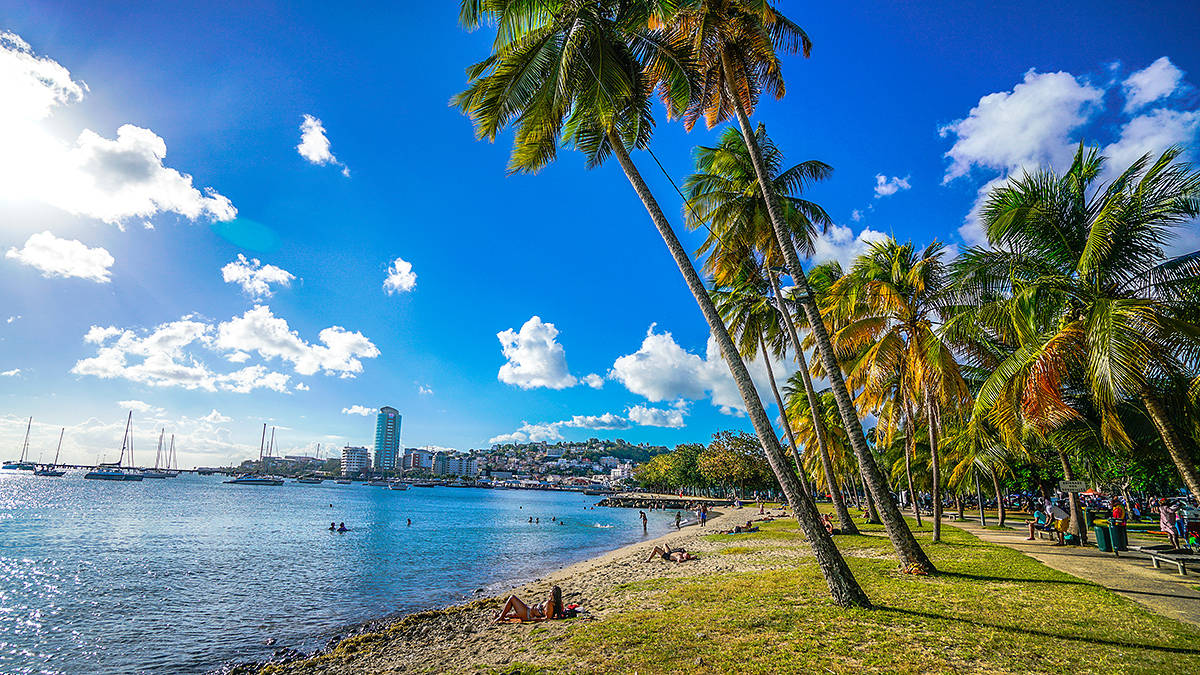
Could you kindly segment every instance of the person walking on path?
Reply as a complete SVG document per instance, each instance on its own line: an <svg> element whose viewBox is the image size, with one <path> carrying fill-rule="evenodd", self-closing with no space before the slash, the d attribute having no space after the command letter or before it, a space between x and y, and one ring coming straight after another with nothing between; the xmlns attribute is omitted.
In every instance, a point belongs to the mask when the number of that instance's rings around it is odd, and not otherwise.
<svg viewBox="0 0 1200 675"><path fill-rule="evenodd" d="M1159 510L1160 530L1164 532L1168 535L1171 546L1175 549L1179 549L1179 538L1175 523L1176 523L1176 514L1179 510L1178 506L1168 503L1165 499L1161 499L1159 503Z"/></svg>
<svg viewBox="0 0 1200 675"><path fill-rule="evenodd" d="M678 510L675 516L675 527L676 525L677 530L681 529L681 514Z"/></svg>
<svg viewBox="0 0 1200 675"><path fill-rule="evenodd" d="M706 503L701 503L699 511L700 524L702 528L706 525L707 518L708 514L708 508Z"/></svg>
<svg viewBox="0 0 1200 675"><path fill-rule="evenodd" d="M643 530L644 534L648 532L648 519L646 513L643 511L639 511L641 522L643 526Z"/></svg>

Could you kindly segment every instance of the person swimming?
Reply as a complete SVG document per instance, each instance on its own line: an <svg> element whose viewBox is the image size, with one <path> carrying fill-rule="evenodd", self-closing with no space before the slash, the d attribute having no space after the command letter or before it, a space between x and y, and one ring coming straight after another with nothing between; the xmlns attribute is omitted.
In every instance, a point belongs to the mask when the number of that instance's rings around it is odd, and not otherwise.
<svg viewBox="0 0 1200 675"><path fill-rule="evenodd" d="M348 529L345 525L343 521L341 524L340 522L338 527L337 532L342 533L343 533L349 530Z"/></svg>
<svg viewBox="0 0 1200 675"><path fill-rule="evenodd" d="M336 529L336 524L332 522L331 523L328 529L330 530L328 531L335 531Z"/></svg>

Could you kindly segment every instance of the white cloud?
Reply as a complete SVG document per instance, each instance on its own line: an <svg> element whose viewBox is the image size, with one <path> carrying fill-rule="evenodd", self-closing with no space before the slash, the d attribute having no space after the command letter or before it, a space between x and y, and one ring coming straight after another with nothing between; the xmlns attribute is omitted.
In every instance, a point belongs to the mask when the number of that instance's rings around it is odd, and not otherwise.
<svg viewBox="0 0 1200 675"><path fill-rule="evenodd" d="M7 377L15 377L20 375L22 371L20 368L15 368L8 370L4 371L0 371L0 376Z"/></svg>
<svg viewBox="0 0 1200 675"><path fill-rule="evenodd" d="M157 412L162 412L163 409L139 400L126 400L117 402L118 407L131 410L135 412L143 413L152 411Z"/></svg>
<svg viewBox="0 0 1200 675"><path fill-rule="evenodd" d="M1200 129L1200 111L1183 112L1164 108L1131 118L1122 128L1118 140L1103 149L1103 154L1109 159L1105 170L1106 178L1113 178L1144 154L1149 153L1155 156L1172 145L1188 145L1194 142Z"/></svg>
<svg viewBox="0 0 1200 675"><path fill-rule="evenodd" d="M850 217L853 222L858 222L862 220L863 214L861 210L857 209L852 210Z"/></svg>
<svg viewBox="0 0 1200 675"><path fill-rule="evenodd" d="M630 421L637 425L672 428L681 428L685 426L684 416L685 411L682 407L664 408L654 408L643 405L636 405L628 410L628 416Z"/></svg>
<svg viewBox="0 0 1200 675"><path fill-rule="evenodd" d="M91 248L77 240L60 239L47 230L30 236L22 249L11 248L5 253L6 257L35 268L46 278L79 278L98 283L108 283L110 279L110 269L115 261L106 249L101 247Z"/></svg>
<svg viewBox="0 0 1200 675"><path fill-rule="evenodd" d="M497 435L490 438L487 442L490 444L518 444L528 442L528 436L521 432L515 432Z"/></svg>
<svg viewBox="0 0 1200 675"><path fill-rule="evenodd" d="M376 410L360 405L354 405L342 409L342 413L350 415L372 416L376 414Z"/></svg>
<svg viewBox="0 0 1200 675"><path fill-rule="evenodd" d="M350 173L348 167L336 159L331 150L331 143L326 135L326 131L321 120L305 113L300 127L301 133L301 142L296 148L300 155L309 162L316 165L323 165L330 164L341 167L343 175L349 177Z"/></svg>
<svg viewBox="0 0 1200 675"><path fill-rule="evenodd" d="M339 326L326 327L319 334L320 345L309 343L299 337L298 333L290 328L286 320L274 316L269 307L260 305L219 325L214 345L219 348L236 352L256 353L265 359L279 358L291 363L298 374L311 375L319 371L350 378L363 370L360 358L374 358L380 353L373 343L359 332L350 332Z"/></svg>
<svg viewBox="0 0 1200 675"><path fill-rule="evenodd" d="M616 358L608 377L621 383L632 393L642 396L651 402L707 399L723 413L733 415L744 414L744 402L714 338L708 338L704 357L685 350L676 343L669 332L655 333L652 325L637 352ZM759 360L746 363L764 404L771 400L765 365ZM772 359L772 367L778 383L783 383L795 370L794 364ZM681 404L676 403L676 408L682 410Z"/></svg>
<svg viewBox="0 0 1200 675"><path fill-rule="evenodd" d="M389 265L383 287L389 296L399 292L408 292L414 290L418 276L413 272L411 263L398 257Z"/></svg>
<svg viewBox="0 0 1200 675"><path fill-rule="evenodd" d="M433 395L433 390L429 387L425 385L418 385L418 395Z"/></svg>
<svg viewBox="0 0 1200 675"><path fill-rule="evenodd" d="M581 382L594 389L601 389L604 384L604 377L598 374L592 373L581 378Z"/></svg>
<svg viewBox="0 0 1200 675"><path fill-rule="evenodd" d="M244 255L239 253L236 260L229 263L222 267L222 274L224 282L238 284L246 294L256 299L268 298L272 295L271 284L277 284L284 287L289 287L295 276L286 270L270 264L264 265L257 259L247 259Z"/></svg>
<svg viewBox="0 0 1200 675"><path fill-rule="evenodd" d="M319 371L342 377L352 377L363 369L360 358L373 358L380 353L366 337L335 326L322 330L318 336L323 344L311 344L303 340L280 318L274 317L268 306L257 306L241 316L216 325L191 315L145 330L92 326L84 338L85 343L96 345L97 355L77 361L71 373L108 379L125 379L150 386L246 393L259 388L287 393L291 375L272 371L259 363L229 372L216 372L202 358L201 350L219 354L232 351L236 362L246 361L255 352L266 361L277 357L292 364L294 371L305 376Z"/></svg>
<svg viewBox="0 0 1200 675"><path fill-rule="evenodd" d="M1148 104L1169 96L1177 90L1182 82L1184 73L1170 62L1169 57L1163 56L1145 68L1131 74L1122 84L1126 99L1125 110L1128 114Z"/></svg>
<svg viewBox="0 0 1200 675"><path fill-rule="evenodd" d="M1061 164L1072 156L1075 146L1069 139L1071 132L1087 122L1102 101L1104 91L1065 72L1039 74L1031 68L1011 92L996 92L982 97L966 118L949 124L939 130L943 137L953 136L956 142L944 155L952 160L945 174L944 183L967 174L972 167L983 167L1009 172L1024 168Z"/></svg>
<svg viewBox="0 0 1200 675"><path fill-rule="evenodd" d="M45 121L58 108L81 100L88 90L82 82L74 81L67 69L51 59L35 55L30 46L13 33L0 33L0 124L0 147L5 148L0 164L0 198L44 203L70 213L121 225L130 218L146 219L163 212L176 213L194 221L202 217L230 221L237 213L229 199L210 188L196 189L191 176L165 166L166 142L150 130L127 124L118 127L116 139L108 139L89 129L84 129L72 140L61 139Z"/></svg>
<svg viewBox="0 0 1200 675"><path fill-rule="evenodd" d="M217 424L231 421L231 418L220 413L216 409L212 409L210 413L200 418L199 419L212 424Z"/></svg>
<svg viewBox="0 0 1200 675"><path fill-rule="evenodd" d="M553 389L564 389L578 384L576 378L569 373L563 347L555 341L558 333L553 323L545 323L537 316L532 316L521 328L519 332L509 329L496 334L502 346L502 354L508 361L499 368L498 378L501 382L527 389L542 387Z"/></svg>
<svg viewBox="0 0 1200 675"><path fill-rule="evenodd" d="M833 224L829 226L825 232L819 233L813 241L814 253L810 259L813 265L832 260L838 261L844 268L848 267L855 258L866 252L872 243L887 239L888 235L882 232L865 227L856 235L850 227Z"/></svg>
<svg viewBox="0 0 1200 675"><path fill-rule="evenodd" d="M566 420L557 424L569 427L602 430L618 430L630 428L630 420L618 415L611 413L605 413L599 416L593 415L584 416L578 415L573 416L570 420Z"/></svg>
<svg viewBox="0 0 1200 675"><path fill-rule="evenodd" d="M294 388L297 391L310 391L310 386L303 382L298 382Z"/></svg>
<svg viewBox="0 0 1200 675"><path fill-rule="evenodd" d="M899 191L910 189L909 176L903 178L893 177L889 178L882 174L876 174L876 184L874 188L874 193L876 198L892 195Z"/></svg>

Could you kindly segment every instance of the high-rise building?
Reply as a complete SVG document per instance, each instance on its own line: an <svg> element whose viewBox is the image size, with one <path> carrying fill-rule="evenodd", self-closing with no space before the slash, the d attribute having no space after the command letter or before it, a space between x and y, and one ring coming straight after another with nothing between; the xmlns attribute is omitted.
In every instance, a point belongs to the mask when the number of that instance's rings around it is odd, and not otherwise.
<svg viewBox="0 0 1200 675"><path fill-rule="evenodd" d="M390 471L399 468L397 460L399 456L401 423L401 416L397 410L386 405L378 412L374 459L374 466L375 470Z"/></svg>
<svg viewBox="0 0 1200 675"><path fill-rule="evenodd" d="M342 451L341 468L342 474L348 476L356 474L370 468L370 456L366 447L359 447L345 446Z"/></svg>

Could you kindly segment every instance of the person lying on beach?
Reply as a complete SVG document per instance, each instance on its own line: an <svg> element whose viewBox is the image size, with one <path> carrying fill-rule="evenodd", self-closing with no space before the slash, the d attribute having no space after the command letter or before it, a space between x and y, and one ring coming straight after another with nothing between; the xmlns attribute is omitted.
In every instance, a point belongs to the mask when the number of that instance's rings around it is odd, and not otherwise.
<svg viewBox="0 0 1200 675"><path fill-rule="evenodd" d="M751 524L755 521L747 521L744 526L735 526L733 529L720 532L720 534L736 534L756 532L760 530L758 527Z"/></svg>
<svg viewBox="0 0 1200 675"><path fill-rule="evenodd" d="M564 618L561 588L553 585L546 602L530 606L514 595L508 597L502 609L497 615L494 622L499 623L509 621L524 622L528 621L537 622Z"/></svg>
<svg viewBox="0 0 1200 675"><path fill-rule="evenodd" d="M682 549L673 549L669 546L661 546L663 547L655 546L648 558L643 562L649 562L657 558L667 561L678 563L696 559L696 557Z"/></svg>

